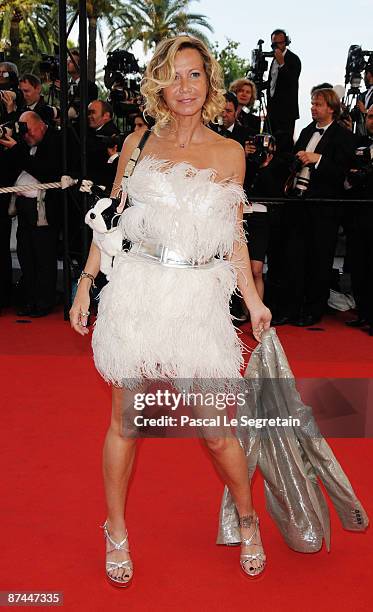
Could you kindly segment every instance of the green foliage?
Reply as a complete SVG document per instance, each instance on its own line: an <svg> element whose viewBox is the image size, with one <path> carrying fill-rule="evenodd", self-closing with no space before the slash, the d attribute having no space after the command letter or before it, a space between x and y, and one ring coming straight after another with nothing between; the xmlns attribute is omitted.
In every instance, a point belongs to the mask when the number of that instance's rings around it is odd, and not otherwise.
<svg viewBox="0 0 373 612"><path fill-rule="evenodd" d="M245 77L250 67L250 61L239 57L236 52L239 45L239 43L227 38L227 43L225 47L220 50L217 41L212 50L223 70L225 87L228 89L230 84L236 79Z"/></svg>
<svg viewBox="0 0 373 612"><path fill-rule="evenodd" d="M209 42L202 30L214 31L204 15L188 11L192 0L87 0L88 36L88 74L90 79L95 79L96 63L96 41L97 33L103 46L103 25L107 26L110 32L107 50L118 48L130 49L137 40L142 42L145 52L153 48L163 38L185 33L197 36L209 45ZM58 41L58 0L0 0L0 51L5 51L8 60L16 62L21 72L29 71L37 73L41 53L53 55ZM68 0L67 7L70 20L72 19L78 6L78 0Z"/></svg>
<svg viewBox="0 0 373 612"><path fill-rule="evenodd" d="M186 33L196 36L209 45L209 41L200 29L202 27L212 32L213 30L207 19L204 15L189 12L187 7L191 4L190 0L130 0L123 2L124 10L118 18L119 24L112 31L109 38L109 50L119 47L129 49L138 40L142 42L145 53L156 46L162 39L179 34Z"/></svg>
<svg viewBox="0 0 373 612"><path fill-rule="evenodd" d="M27 71L36 72L41 53L54 54L54 45L58 44L58 4L53 0L0 0L0 50L5 51L9 59L16 62L21 73Z"/></svg>

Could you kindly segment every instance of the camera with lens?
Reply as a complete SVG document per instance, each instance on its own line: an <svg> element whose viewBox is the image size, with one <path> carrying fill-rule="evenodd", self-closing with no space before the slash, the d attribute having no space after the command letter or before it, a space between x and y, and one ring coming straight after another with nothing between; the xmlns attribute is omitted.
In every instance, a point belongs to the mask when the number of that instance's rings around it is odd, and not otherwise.
<svg viewBox="0 0 373 612"><path fill-rule="evenodd" d="M114 112L117 117L127 117L131 114L139 111L142 100L140 94L140 69L138 63L133 54L125 50L116 50L107 54L107 65L105 66L104 79L105 86L109 91L108 101L112 104Z"/></svg>
<svg viewBox="0 0 373 612"><path fill-rule="evenodd" d="M251 162L261 166L268 160L269 156L275 152L276 144L275 138L270 134L266 133L262 133L248 138L247 142L255 147L255 153L248 153L248 158Z"/></svg>
<svg viewBox="0 0 373 612"><path fill-rule="evenodd" d="M16 73L12 71L3 73L3 78L7 80L7 82L0 85L0 118L6 118L7 114L7 110L6 105L4 99L4 93L11 93L18 106L22 100L22 96L18 88L19 83L18 78Z"/></svg>
<svg viewBox="0 0 373 612"><path fill-rule="evenodd" d="M53 56L54 55L41 54L42 60L39 64L39 69L42 74L48 74L51 81L55 81L60 79L60 73L59 58L57 55Z"/></svg>
<svg viewBox="0 0 373 612"><path fill-rule="evenodd" d="M18 142L20 142L22 138L28 131L28 127L26 122L14 121L10 121L1 125L0 126L0 139L4 139L7 135L11 135L12 138Z"/></svg>
<svg viewBox="0 0 373 612"><path fill-rule="evenodd" d="M285 186L285 195L292 197L301 198L305 197L310 184L312 164L304 166L302 161L296 156L294 156L290 166L290 175L287 180Z"/></svg>
<svg viewBox="0 0 373 612"><path fill-rule="evenodd" d="M265 87L265 84L263 80L264 73L268 70L268 62L267 58L274 58L274 51L268 52L264 52L263 49L264 40L259 39L256 49L252 50L251 68L247 74L247 77L253 81L257 87L258 91L262 91ZM275 45L277 43L272 43Z"/></svg>

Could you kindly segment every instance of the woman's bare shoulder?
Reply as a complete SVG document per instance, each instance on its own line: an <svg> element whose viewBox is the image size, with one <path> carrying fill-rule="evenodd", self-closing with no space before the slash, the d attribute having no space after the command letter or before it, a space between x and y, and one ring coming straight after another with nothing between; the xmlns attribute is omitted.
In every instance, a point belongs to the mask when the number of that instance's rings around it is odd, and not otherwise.
<svg viewBox="0 0 373 612"><path fill-rule="evenodd" d="M210 154L215 162L211 165L216 168L220 177L223 178L235 178L236 180L243 181L246 166L244 150L240 143L239 143L233 139L223 137L219 134L213 133L216 138L211 139Z"/></svg>
<svg viewBox="0 0 373 612"><path fill-rule="evenodd" d="M142 137L145 132L145 130L138 130L140 131L133 132L128 135L125 139L124 142L123 147L131 153L133 149L137 147Z"/></svg>

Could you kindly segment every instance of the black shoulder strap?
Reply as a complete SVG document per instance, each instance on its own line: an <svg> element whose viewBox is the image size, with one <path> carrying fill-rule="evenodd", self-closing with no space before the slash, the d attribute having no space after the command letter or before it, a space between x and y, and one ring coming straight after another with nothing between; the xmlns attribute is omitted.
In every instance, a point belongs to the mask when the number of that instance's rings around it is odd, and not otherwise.
<svg viewBox="0 0 373 612"><path fill-rule="evenodd" d="M132 153L124 172L124 177L127 178L132 175L134 169L138 160L140 154L149 136L150 136L151 130L147 129L141 138L137 146Z"/></svg>

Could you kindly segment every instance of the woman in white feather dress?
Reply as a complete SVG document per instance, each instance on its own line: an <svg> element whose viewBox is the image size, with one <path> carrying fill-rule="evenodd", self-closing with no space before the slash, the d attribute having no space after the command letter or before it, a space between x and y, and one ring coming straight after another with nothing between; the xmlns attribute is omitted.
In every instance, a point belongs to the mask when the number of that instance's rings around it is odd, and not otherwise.
<svg viewBox="0 0 373 612"><path fill-rule="evenodd" d="M128 586L134 574L124 517L126 495L135 453L136 439L125 435L123 423L127 406L132 406L134 396L148 381L190 379L203 386L218 379L238 380L243 363L241 343L238 338L229 312L229 299L237 286L240 290L250 313L254 336L259 342L261 333L269 327L271 315L258 296L252 277L248 252L242 230L242 210L245 197L242 187L245 170L244 150L235 141L224 139L206 126L225 107L220 67L202 42L192 37L180 36L160 42L148 66L142 85L147 112L157 120L132 176L123 182L124 168L142 136L135 132L127 138L122 151L112 195L117 195L121 187L128 193L131 205L123 212L121 223L124 235L133 245L130 252L122 252L116 257L110 281L101 293L98 315L93 336L95 366L112 386L112 416L104 447L104 477L108 513L104 528L106 540L106 576L114 586ZM265 568L265 557L260 537L258 518L253 508L244 452L234 435L206 437L206 444L215 465L232 494L239 517L242 541L240 565L247 576L257 577ZM93 243L70 314L71 326L82 335L89 333L86 327L90 286L100 267L100 251Z"/></svg>

